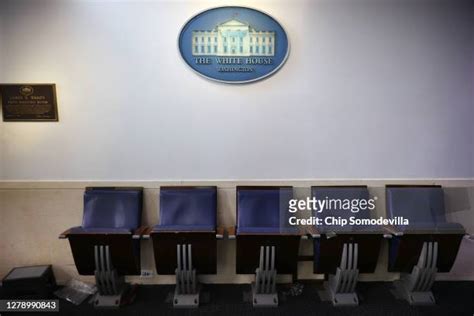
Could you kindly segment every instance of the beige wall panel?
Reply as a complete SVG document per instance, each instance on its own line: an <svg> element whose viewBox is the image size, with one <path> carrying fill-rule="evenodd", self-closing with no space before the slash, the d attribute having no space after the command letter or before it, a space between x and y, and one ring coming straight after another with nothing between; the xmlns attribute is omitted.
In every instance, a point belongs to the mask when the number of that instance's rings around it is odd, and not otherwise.
<svg viewBox="0 0 474 316"><path fill-rule="evenodd" d="M159 222L159 186L164 185L218 185L218 225L226 227L235 225L236 215L235 186L240 185L293 185L295 189L295 197L302 198L310 195L310 185L343 185L368 184L371 195L377 197L375 216L385 216L385 200L384 187L385 183L440 184L446 187L447 218L463 223L470 234L474 234L474 181L470 180L326 180L230 181L173 181L77 182L73 181L57 182L0 182L0 279L14 266L45 264L52 264L59 283L63 283L72 278L93 282L93 278L89 276L79 276L75 267L68 240L58 240L58 235L67 228L80 225L82 220L83 194L85 186L144 186L143 224L152 226ZM223 240L218 242L218 275L200 275L201 282L212 283L249 283L253 279L253 275L235 275L235 240ZM150 278L142 278L138 276L128 277L132 282L154 284L167 284L174 283L174 276L157 276L155 266L151 241L142 241L142 269L154 271ZM474 250L474 244L466 239L461 249L459 263L451 273L439 275L439 279L448 279L474 280L474 271L468 269ZM377 268L374 274L361 275L361 280L373 281L378 280L393 280L399 278L397 273L387 273L388 247L387 242L383 240ZM322 275L312 274L312 262L299 262L299 279L321 279ZM312 240L302 240L300 248L300 255L313 255ZM290 276L281 276L278 281L286 282L290 281ZM299 217L310 215L302 212Z"/></svg>

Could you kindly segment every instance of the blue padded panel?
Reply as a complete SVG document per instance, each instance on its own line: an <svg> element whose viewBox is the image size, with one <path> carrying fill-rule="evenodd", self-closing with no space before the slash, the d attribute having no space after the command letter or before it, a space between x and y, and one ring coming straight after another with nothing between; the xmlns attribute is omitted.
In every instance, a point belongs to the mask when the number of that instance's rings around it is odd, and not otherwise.
<svg viewBox="0 0 474 316"><path fill-rule="evenodd" d="M296 227L240 227L238 231L239 233L250 234L254 233L259 234L259 233L276 234L297 234L298 232L298 228Z"/></svg>
<svg viewBox="0 0 474 316"><path fill-rule="evenodd" d="M392 268L395 263L395 261L397 258L398 250L400 245L401 237L397 236L392 236L392 237L389 244L389 264L391 268Z"/></svg>
<svg viewBox="0 0 474 316"><path fill-rule="evenodd" d="M346 199L350 200L359 199L369 200L369 193L367 187L312 187L311 192L312 196L319 200L324 200L328 197L328 200L335 199L339 199L343 201ZM347 219L351 217L360 218L371 218L371 210L359 210L359 212L351 212L350 210L339 208L332 208L330 209L324 209L322 213L314 212L314 216L324 219L329 216L334 217L339 217ZM349 232L353 231L362 232L372 232L378 230L377 226L349 226L349 225L342 227L339 225L318 225L317 228L322 233L331 231L332 232Z"/></svg>
<svg viewBox="0 0 474 316"><path fill-rule="evenodd" d="M131 190L101 189L95 189L93 190L86 190L84 197L84 210L82 227L86 229L91 228L115 228L133 230L139 227L141 223L142 201L142 190Z"/></svg>
<svg viewBox="0 0 474 316"><path fill-rule="evenodd" d="M215 226L209 225L161 225L157 225L153 227L153 232L166 232L187 231L196 231L207 232L211 232L215 231Z"/></svg>
<svg viewBox="0 0 474 316"><path fill-rule="evenodd" d="M456 223L451 223L445 222L447 223L437 223L437 225L436 230L439 232L447 231L460 230L464 230L464 228L462 224Z"/></svg>
<svg viewBox="0 0 474 316"><path fill-rule="evenodd" d="M386 187L387 216L391 217L402 216L410 220L410 225L406 226L398 226L397 229L401 231L409 229L418 229L422 230L425 229L434 230L440 233L444 231L450 231L458 229L463 230L462 224L446 222L444 199L444 193L442 187ZM390 243L389 254L389 261L390 267L393 267L398 254L398 250L402 237L393 236Z"/></svg>
<svg viewBox="0 0 474 316"><path fill-rule="evenodd" d="M317 226L317 230L321 233L327 233L331 232L338 233L356 233L361 234L365 233L369 234L374 233L383 233L382 229L380 226L376 225L349 225L349 224L345 226L335 225L327 225Z"/></svg>
<svg viewBox="0 0 474 316"><path fill-rule="evenodd" d="M440 187L387 187L386 190L387 216L391 217L402 216L410 220L410 228L429 228L439 226L446 222L443 189Z"/></svg>
<svg viewBox="0 0 474 316"><path fill-rule="evenodd" d="M132 233L132 231L128 229L120 228L88 228L78 227L74 227L70 229L70 233L73 234L84 234L93 233L108 234L112 234L116 233L120 234L125 233Z"/></svg>
<svg viewBox="0 0 474 316"><path fill-rule="evenodd" d="M314 263L319 264L319 260L321 256L320 247L320 239L318 238L314 238L313 240L314 254L313 253L314 260L313 258Z"/></svg>
<svg viewBox="0 0 474 316"><path fill-rule="evenodd" d="M189 230L196 227L202 227L214 232L216 228L217 198L217 192L215 187L207 187L181 188L177 187L175 188L162 188L160 191L160 222L159 226L168 227L174 226L178 230Z"/></svg>
<svg viewBox="0 0 474 316"><path fill-rule="evenodd" d="M244 232L246 228L254 229L255 234L259 232L263 233L268 232L265 228L283 228L288 226L287 218L291 215L288 211L289 201L293 196L293 188L281 188L277 187L273 189L252 189L238 188L237 193L237 232Z"/></svg>

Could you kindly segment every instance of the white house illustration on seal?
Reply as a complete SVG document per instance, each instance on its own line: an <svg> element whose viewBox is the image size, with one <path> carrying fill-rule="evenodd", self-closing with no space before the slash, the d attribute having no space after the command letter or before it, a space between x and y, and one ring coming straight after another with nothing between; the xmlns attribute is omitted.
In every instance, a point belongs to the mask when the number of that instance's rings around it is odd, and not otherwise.
<svg viewBox="0 0 474 316"><path fill-rule="evenodd" d="M212 55L223 56L274 56L275 46L275 31L262 31L256 30L247 23L242 22L236 19L231 19L229 21L219 24L212 30L194 30L192 33L192 52L194 56L208 56Z"/></svg>

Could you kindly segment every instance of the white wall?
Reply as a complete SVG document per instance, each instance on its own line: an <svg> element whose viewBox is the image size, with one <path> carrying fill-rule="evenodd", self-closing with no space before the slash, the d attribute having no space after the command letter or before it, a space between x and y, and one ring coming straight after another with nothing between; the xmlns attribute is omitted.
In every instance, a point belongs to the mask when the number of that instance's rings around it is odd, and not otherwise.
<svg viewBox="0 0 474 316"><path fill-rule="evenodd" d="M255 84L234 86L212 83L194 74L180 58L176 45L180 28L187 19L201 10L218 5L221 1L152 1L136 2L94 1L0 1L0 9L4 15L0 44L3 50L0 80L4 82L52 82L57 83L60 123L0 123L0 132L5 136L1 147L3 179L105 179L109 180L162 179L356 178L441 178L474 176L473 83L472 8L451 1L326 1L227 1L228 4L244 4L266 11L280 21L287 30L292 46L289 61L275 76Z"/></svg>

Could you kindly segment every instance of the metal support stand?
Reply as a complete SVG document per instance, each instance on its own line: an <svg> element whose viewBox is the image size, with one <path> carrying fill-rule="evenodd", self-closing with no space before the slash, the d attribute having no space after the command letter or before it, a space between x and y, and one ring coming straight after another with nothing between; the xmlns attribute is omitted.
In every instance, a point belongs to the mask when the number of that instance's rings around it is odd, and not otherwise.
<svg viewBox="0 0 474 316"><path fill-rule="evenodd" d="M252 284L252 299L254 307L274 307L278 306L278 295L276 289L276 278L277 272L275 268L275 246L260 246L260 257L259 268L256 269L256 280L254 284Z"/></svg>
<svg viewBox="0 0 474 316"><path fill-rule="evenodd" d="M338 267L335 275L329 275L328 281L324 283L325 289L331 300L334 306L355 306L359 304L359 301L355 290L359 273L357 268L358 262L358 243L345 243L343 247L343 251L341 259L340 267Z"/></svg>
<svg viewBox="0 0 474 316"><path fill-rule="evenodd" d="M436 242L424 242L422 250L417 264L413 269L411 274L402 274L401 279L395 282L395 288L398 293L412 305L432 305L436 303L431 289L435 279L437 271L438 243Z"/></svg>
<svg viewBox="0 0 474 316"><path fill-rule="evenodd" d="M175 270L176 278L176 284L173 302L173 306L176 307L195 308L199 306L199 285L197 284L196 271L192 266L192 247L190 244L186 245L181 245L177 244L177 269Z"/></svg>
<svg viewBox="0 0 474 316"><path fill-rule="evenodd" d="M108 245L94 245L95 267L95 274L96 284L98 291L94 299L94 306L100 308L119 308L123 296L127 291L128 287L124 280L124 276L119 276L113 267L109 247Z"/></svg>

